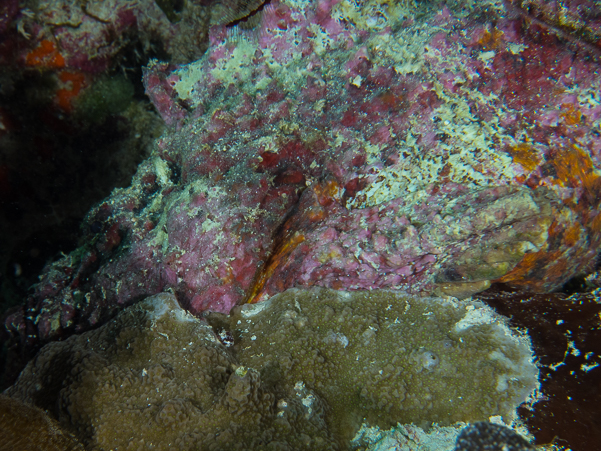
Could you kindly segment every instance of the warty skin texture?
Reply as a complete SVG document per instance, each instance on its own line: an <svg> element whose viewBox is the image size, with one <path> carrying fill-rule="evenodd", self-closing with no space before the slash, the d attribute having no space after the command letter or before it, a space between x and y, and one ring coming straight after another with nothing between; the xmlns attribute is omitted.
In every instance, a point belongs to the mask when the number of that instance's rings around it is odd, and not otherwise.
<svg viewBox="0 0 601 451"><path fill-rule="evenodd" d="M207 310L227 312L240 303L258 302L294 286L319 286L346 290L392 288L415 294L444 294L467 297L498 281L540 292L552 291L592 266L596 258L601 230L599 161L601 105L596 65L556 40L536 40L496 3L479 2L474 10L399 1L392 10L376 0L360 7L348 1L289 2L274 1L264 9L257 29L232 36L224 26L210 29L210 49L199 61L177 68L153 61L144 74L147 91L172 129L158 141L153 156L141 165L130 187L117 191L90 212L86 224L100 224L98 232L87 231L87 244L47 268L24 307L8 316L4 322L14 361L25 362L42 344L101 324L125 306L166 289L174 290L183 306L195 315ZM494 22L482 24L481 17L494 17Z"/></svg>

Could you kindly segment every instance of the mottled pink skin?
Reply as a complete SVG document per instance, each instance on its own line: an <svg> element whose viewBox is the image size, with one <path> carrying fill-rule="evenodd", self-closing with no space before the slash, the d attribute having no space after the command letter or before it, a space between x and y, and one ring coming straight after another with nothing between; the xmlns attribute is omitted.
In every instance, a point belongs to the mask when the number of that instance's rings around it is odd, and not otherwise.
<svg viewBox="0 0 601 451"><path fill-rule="evenodd" d="M136 26L136 16L140 14L139 5L136 12L131 10L131 5L124 4L114 11L105 11L111 19L109 24L101 22L89 16L84 16L81 24L76 30L72 27L58 27L54 33L60 52L65 59L66 67L78 69L87 72L96 73L105 71L110 66L112 58L121 47L118 36L122 35Z"/></svg>
<svg viewBox="0 0 601 451"><path fill-rule="evenodd" d="M264 27L257 32L260 43L282 66L300 53L305 64L301 86L290 88L280 83L280 74L266 63L266 50L250 55L253 87L269 77L265 88L251 94L242 84L217 79L210 73L220 61L229 60L234 48L223 27L210 32L211 47L202 61L205 77L195 87L197 108L186 115L177 102L165 66L154 65L145 75L148 93L172 130L157 142L155 157L141 165L131 187L117 192L90 213L87 222L100 222L103 228L77 256L73 254L48 267L25 308L6 320L6 328L27 347L103 323L122 307L149 295L170 289L193 314L208 310L223 312L257 294L260 299L293 286L328 286L341 289L401 288L413 293L430 293L471 247L503 235L503 230L491 230L476 217L466 217L461 224L464 235L457 237L444 228L444 215L462 214L449 203L457 199L477 209L493 202L507 187L476 191L450 179L443 167L436 182L427 187L428 199L403 212L411 200L411 193L369 208L346 208L363 187L377 178L378 169L402 163L396 143L410 134L432 154L447 158L441 144L447 138L435 133L436 110L443 102L433 90L436 82L455 94L467 89L493 95L489 103L470 100L471 112L479 121L487 121L496 110L508 111L499 121L513 135L526 128L541 161L529 172L516 163L514 186L534 189L543 184L557 190L568 207L587 199L577 182L556 187L550 166L559 145L568 147L577 142L599 168L601 141L586 121L570 125L560 111L575 100L567 87L589 88L597 76L597 64L577 56L557 40L532 42L518 19L497 18L496 27L504 33L496 39L494 58L488 64L478 58L486 28L478 21L457 18L445 7L433 20L446 30L431 37L425 73L400 75L390 67L371 63L368 48L354 44L369 34L331 19L330 12L335 0L317 2L314 9L295 11L275 0L265 9ZM575 207L572 218L558 220L558 237L548 245L569 263L558 279L550 279L542 289L552 290L595 260L599 234L588 227L600 208L589 199L582 210ZM315 53L311 24L324 25L340 58L334 62ZM572 222L587 232L568 248L563 243L561 235ZM495 177L489 161L474 156L472 163L481 173ZM574 105L582 115L596 120L601 113L599 107ZM365 142L380 146L380 156L369 161ZM528 46L517 56L508 50L509 42ZM509 143L497 142L498 153L510 151ZM105 237L118 227L120 242ZM275 148L267 149L262 139L267 137ZM324 194L324 186L337 187L337 191ZM359 87L352 83L356 76L363 78ZM281 121L299 125L285 129ZM156 160L169 170L157 170ZM534 275L540 283L546 273Z"/></svg>
<svg viewBox="0 0 601 451"><path fill-rule="evenodd" d="M463 208L468 205L476 209L486 207L507 194L507 187L494 188L476 193L467 192L462 186L448 184L446 190L432 191L426 203L428 207L415 206L406 212L407 199L398 198L382 205L369 208L348 210L333 198L324 210L326 218L312 223L308 211L313 210L312 215L323 201L311 190L305 191L295 215L290 222L292 230L303 235L303 239L273 272L256 301L260 301L293 286L323 286L338 289L350 290L384 288L393 288L416 294L434 292L436 279L446 268L453 269L453 264L448 265L446 260L457 261L467 249L474 248L487 240L497 242L504 226L512 224L513 229L526 231L536 224L529 222L504 222L504 210L496 212L499 223L492 227L489 222L475 216L461 217L461 211L457 210L457 219L461 224L462 236L449 233L445 221L453 216L453 208L448 208L450 199L457 201L456 209ZM414 223L424 224L414 227L408 220L409 216Z"/></svg>
<svg viewBox="0 0 601 451"><path fill-rule="evenodd" d="M169 64L165 63L153 62L151 69L145 69L143 79L149 97L156 109L167 125L172 125L184 119L186 115L184 108L177 103L177 94L173 88L174 84L178 81L178 77L174 74L170 74L171 68Z"/></svg>

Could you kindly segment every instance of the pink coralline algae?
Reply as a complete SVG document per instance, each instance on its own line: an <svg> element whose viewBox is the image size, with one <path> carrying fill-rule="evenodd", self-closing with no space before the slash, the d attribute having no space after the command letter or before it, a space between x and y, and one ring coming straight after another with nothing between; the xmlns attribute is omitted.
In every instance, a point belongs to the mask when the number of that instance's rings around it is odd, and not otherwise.
<svg viewBox="0 0 601 451"><path fill-rule="evenodd" d="M24 349L100 324L118 310L146 296L168 290L174 292L185 308L196 314L209 310L228 313L236 304L259 301L291 287L321 286L345 290L393 288L413 293L467 297L497 282L544 293L593 268L600 240L601 91L598 60L585 47L561 39L551 26L546 28L494 3L480 2L474 10L424 3L372 1L357 4L348 0L272 1L255 17L260 23L252 30L211 27L209 50L196 62L177 67L154 61L145 71L147 92L172 130L157 141L154 155L141 165L130 187L116 191L88 214L88 244L46 268L25 307L4 322L15 345L20 339Z"/></svg>

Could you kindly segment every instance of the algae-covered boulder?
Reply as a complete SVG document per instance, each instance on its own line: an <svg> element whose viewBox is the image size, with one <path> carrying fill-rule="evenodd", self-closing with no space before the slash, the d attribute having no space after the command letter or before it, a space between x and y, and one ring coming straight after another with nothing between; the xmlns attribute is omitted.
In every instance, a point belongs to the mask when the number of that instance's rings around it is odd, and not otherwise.
<svg viewBox="0 0 601 451"><path fill-rule="evenodd" d="M392 291L347 292L324 289L291 289L261 304L239 307L231 317L208 317L209 322L194 317L180 307L175 296L165 293L151 297L125 310L102 328L46 345L28 365L6 395L44 409L90 449L299 450L336 450L355 449L350 441L364 422L386 428L401 422L424 426L484 420L495 414L510 422L518 405L527 400L537 385L537 375L528 340L506 327L503 319L482 303L438 298L420 298Z"/></svg>
<svg viewBox="0 0 601 451"><path fill-rule="evenodd" d="M264 379L273 378L286 387L303 384L316 392L329 405L328 424L338 435L351 438L365 418L369 423L384 427L407 423L448 425L459 421L468 422L485 420L494 415L501 415L507 423L515 417L515 408L530 397L538 384L538 373L527 338L509 330L502 317L480 302L410 297L398 292L383 290L348 292L320 289L305 290L291 289L261 304L244 306L233 315L237 356L242 364L260 370Z"/></svg>

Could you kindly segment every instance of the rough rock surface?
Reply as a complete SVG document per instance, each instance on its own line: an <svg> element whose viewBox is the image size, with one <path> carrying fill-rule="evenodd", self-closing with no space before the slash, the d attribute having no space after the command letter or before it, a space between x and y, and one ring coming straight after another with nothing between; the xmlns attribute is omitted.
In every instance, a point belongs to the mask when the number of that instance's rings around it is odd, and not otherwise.
<svg viewBox="0 0 601 451"><path fill-rule="evenodd" d="M484 422L478 422L466 427L460 434L457 440L455 451L534 451L536 448L530 444L523 438L510 429L496 424Z"/></svg>
<svg viewBox="0 0 601 451"><path fill-rule="evenodd" d="M15 29L19 39L12 38L10 45L14 55L2 55L2 59L8 60L15 58L19 64L25 67L35 67L46 70L59 70L58 74L101 73L125 60L125 54L135 48L138 52L168 55L176 62L188 62L197 59L206 47L206 33L210 12L192 2L175 17L160 8L159 4L174 4L169 1L140 0L128 1L118 0L100 1L90 0L83 2L68 0L53 0L21 1L20 9L13 19L10 28Z"/></svg>
<svg viewBox="0 0 601 451"><path fill-rule="evenodd" d="M91 449L216 449L269 449L312 450L347 449L364 419L387 428L400 422L424 424L488 419L491 415L502 415L511 422L517 406L529 398L539 382L528 339L507 328L504 319L479 302L414 297L387 290L351 293L320 288L308 290L291 289L262 304L244 307L231 318L231 329L217 332L182 309L172 294L158 294L128 308L101 328L46 345L27 366L16 383L4 393L14 398L44 408ZM233 337L234 347L227 339Z"/></svg>
<svg viewBox="0 0 601 451"><path fill-rule="evenodd" d="M497 2L479 2L472 8L459 3L371 1L359 4L347 0L273 1L262 10L255 30L211 27L209 50L199 61L176 68L158 62L150 65L144 77L148 93L172 129L158 141L154 155L141 166L130 188L117 191L88 215L89 243L46 269L25 307L5 320L13 351L26 359L38 345L102 323L123 306L166 289L174 290L183 306L194 314L207 310L227 312L238 303L260 301L294 286L322 286L345 290L391 288L417 293L438 293L466 297L498 281L538 291L552 290L591 266L598 252L601 224L599 212L601 88L597 62L584 45L560 40L552 27L528 28L518 4L507 11Z"/></svg>

